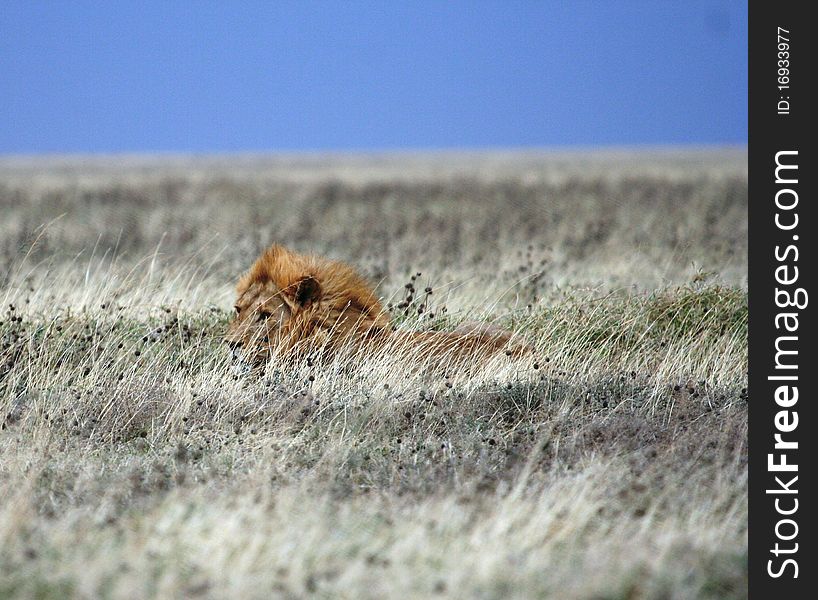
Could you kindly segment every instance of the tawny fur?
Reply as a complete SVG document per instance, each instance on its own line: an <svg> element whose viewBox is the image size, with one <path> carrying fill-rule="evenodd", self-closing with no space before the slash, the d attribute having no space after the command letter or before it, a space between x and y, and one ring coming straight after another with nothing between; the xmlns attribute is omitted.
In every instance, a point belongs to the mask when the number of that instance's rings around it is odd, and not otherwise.
<svg viewBox="0 0 818 600"><path fill-rule="evenodd" d="M330 355L342 347L377 351L385 345L426 358L436 356L477 362L508 347L511 334L497 328L477 324L461 326L456 332L393 332L388 315L369 284L350 265L316 256L299 254L274 244L261 255L237 285L236 314L230 325L225 339L246 361L260 362L274 355L298 355L306 352ZM507 350L511 354L522 354L523 348L514 347Z"/></svg>

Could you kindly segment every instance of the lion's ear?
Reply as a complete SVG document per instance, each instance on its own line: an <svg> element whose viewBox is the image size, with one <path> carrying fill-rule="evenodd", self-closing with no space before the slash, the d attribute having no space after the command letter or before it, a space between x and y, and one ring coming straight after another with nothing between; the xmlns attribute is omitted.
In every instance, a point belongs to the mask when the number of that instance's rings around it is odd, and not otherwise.
<svg viewBox="0 0 818 600"><path fill-rule="evenodd" d="M296 304L303 308L305 308L318 301L321 294L321 287L318 281L313 276L306 276L297 282L293 287L292 298Z"/></svg>

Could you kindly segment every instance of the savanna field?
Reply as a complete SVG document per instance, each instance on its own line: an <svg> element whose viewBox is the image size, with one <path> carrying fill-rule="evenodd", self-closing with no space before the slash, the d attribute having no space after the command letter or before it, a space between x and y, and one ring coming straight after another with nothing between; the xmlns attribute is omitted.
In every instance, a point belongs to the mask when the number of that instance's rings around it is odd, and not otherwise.
<svg viewBox="0 0 818 600"><path fill-rule="evenodd" d="M558 599L741 598L747 595L747 172L745 149L584 153L455 153L360 156L236 157L1 158L0 174L0 598L554 598ZM260 372L239 369L221 338L232 315L236 278L273 242L352 263L375 285L399 328L453 330L465 320L504 326L534 350L523 358L501 355L470 371L442 364L418 364L388 351L366 359L351 352L327 362L268 363Z"/></svg>

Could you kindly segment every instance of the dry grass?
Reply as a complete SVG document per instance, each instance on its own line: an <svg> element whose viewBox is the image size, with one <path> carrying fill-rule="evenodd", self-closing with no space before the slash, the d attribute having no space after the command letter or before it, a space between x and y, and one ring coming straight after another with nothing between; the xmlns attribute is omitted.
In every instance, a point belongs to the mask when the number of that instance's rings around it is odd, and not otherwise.
<svg viewBox="0 0 818 600"><path fill-rule="evenodd" d="M727 598L747 595L746 157L741 150L658 154L413 156L332 158L75 161L0 160L0 301L0 597L234 597ZM537 349L521 361L502 356L469 372L403 361L395 351L362 362L350 352L329 364L268 365L263 373L240 374L219 339L229 316L234 278L272 240L359 264L392 304L400 327L450 329L466 318L495 321L516 331ZM417 289L433 288L406 305L404 286L414 274Z"/></svg>

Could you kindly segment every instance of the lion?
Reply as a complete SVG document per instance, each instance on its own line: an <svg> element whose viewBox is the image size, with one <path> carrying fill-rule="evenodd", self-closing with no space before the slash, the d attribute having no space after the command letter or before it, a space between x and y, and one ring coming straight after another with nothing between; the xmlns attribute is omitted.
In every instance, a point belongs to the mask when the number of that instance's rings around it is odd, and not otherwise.
<svg viewBox="0 0 818 600"><path fill-rule="evenodd" d="M475 363L504 350L509 355L525 354L525 347L510 344L512 335L507 331L484 324L466 323L453 332L425 331L417 332L396 330L392 325L389 316L372 288L361 275L345 263L316 256L297 253L275 243L265 251L239 280L236 290L235 313L224 338L235 356L246 363L258 365L275 356L312 356L331 357L343 349L370 352L382 351L387 347L393 351L410 352L421 358L455 359Z"/></svg>

